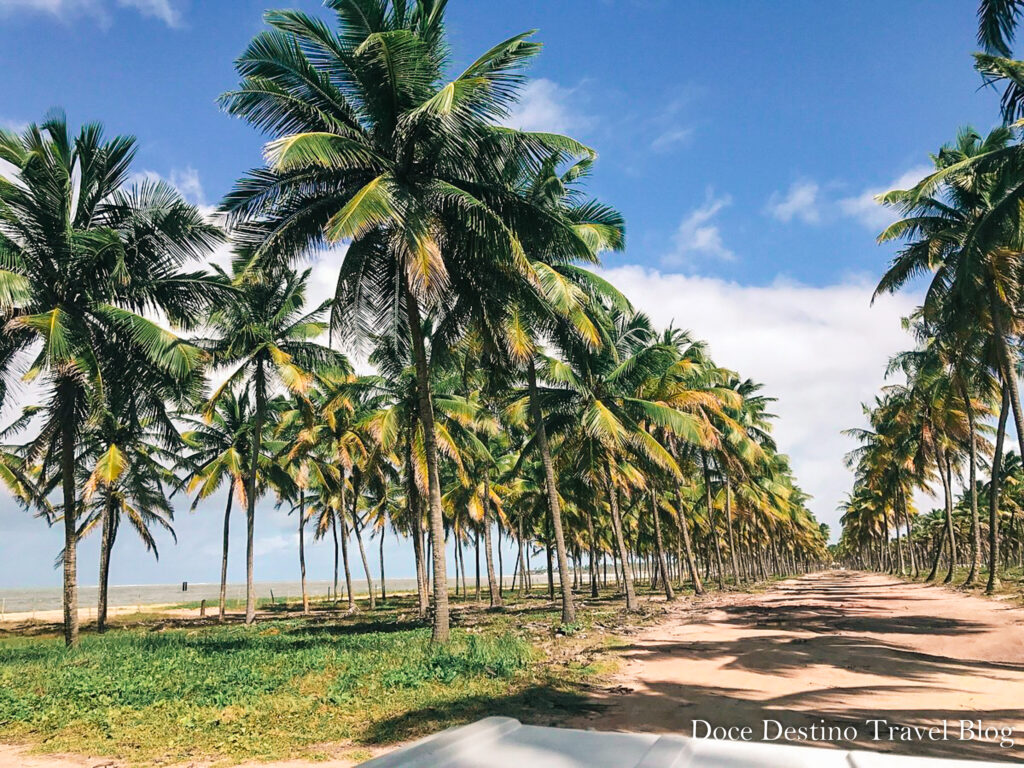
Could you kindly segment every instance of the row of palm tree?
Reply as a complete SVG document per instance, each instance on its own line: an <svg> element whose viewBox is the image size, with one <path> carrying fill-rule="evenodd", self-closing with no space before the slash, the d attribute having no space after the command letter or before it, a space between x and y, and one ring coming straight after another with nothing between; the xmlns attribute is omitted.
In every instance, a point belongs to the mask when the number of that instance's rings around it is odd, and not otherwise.
<svg viewBox="0 0 1024 768"><path fill-rule="evenodd" d="M1020 116L1024 66L1008 56L1023 5L1015 0L982 0L979 11L979 40L986 52L976 54L976 65L988 84L1004 83L1003 124L984 136L968 127L931 157L935 169L912 189L891 191L878 199L899 212L901 218L880 234L879 241L902 244L875 293L893 292L928 277L923 305L904 323L916 339L916 348L892 359L889 373L899 373L905 383L889 385L865 412L871 427L849 431L862 445L847 457L856 474L854 488L844 505L844 529L840 547L844 557L902 573L927 568L934 579L941 561L947 566L946 581L952 581L957 563L967 564L966 586L980 580L984 557L988 565L988 591L994 591L1007 558L999 553L1002 534L1016 531L1013 515L1017 459L1004 451L1011 414L1020 456L1024 453L1024 424L1019 387L1021 365L1024 229L1020 214L1024 191L1024 144L1014 120ZM916 491L931 493L941 487L942 508L918 519L912 499Z"/></svg>
<svg viewBox="0 0 1024 768"><path fill-rule="evenodd" d="M413 541L421 615L431 617L435 642L449 634L448 542L453 543L465 590L465 547L483 537L492 605L501 603L500 566L495 573L490 537L512 535L520 553L515 569L521 587L530 585L529 551L537 544L548 553L550 592L558 583L564 623L573 623L585 562L591 594L597 594L599 564L609 553L629 611L636 609L636 568L671 599L685 577L699 594L703 579L740 581L813 566L826 558L824 538L770 433L769 402L758 385L714 364L704 346L676 328L658 331L611 285L585 267L625 245L622 215L583 190L596 153L569 137L502 127L525 79L523 68L540 49L527 32L500 42L451 78L444 0L325 0L335 25L297 11L274 11L236 63L241 83L221 98L222 108L268 135L264 162L236 182L213 224L167 183L131 180L134 139L104 139L98 124L73 132L59 114L18 134L0 131L0 222L0 309L5 315L0 371L8 401L19 382L34 381L30 404L4 434L30 430L31 439L4 449L3 480L26 506L63 527L65 638L70 646L78 636L76 543L94 528L102 535L99 626L103 628L110 557L119 525L126 520L154 550L153 525L171 528L173 494L193 494L196 504L226 486L220 610L223 617L231 507L246 510L247 623L256 620L254 533L259 499L270 494L296 514L305 611L305 525L335 542L335 595L340 546L349 604L355 607L347 547L354 534L373 606L377 603L365 540L390 528ZM333 299L309 310L303 260L335 259L340 271ZM227 240L234 254L230 271L206 265L212 249ZM370 357L374 375L356 375L343 350Z"/></svg>

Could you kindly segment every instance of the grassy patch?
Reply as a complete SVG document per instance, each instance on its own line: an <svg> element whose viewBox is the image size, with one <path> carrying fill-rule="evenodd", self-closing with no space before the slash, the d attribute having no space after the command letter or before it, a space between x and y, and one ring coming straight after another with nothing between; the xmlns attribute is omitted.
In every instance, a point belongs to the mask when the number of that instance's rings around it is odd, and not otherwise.
<svg viewBox="0 0 1024 768"><path fill-rule="evenodd" d="M491 613L468 605L457 612L451 643L441 648L430 645L428 629L411 621L407 602L375 613L349 616L324 609L310 618L275 612L254 627L187 620L155 619L113 630L104 635L84 634L78 649L68 652L57 635L0 637L0 739L35 744L42 750L107 755L138 763L173 762L209 758L228 760L323 757L325 746L347 745L352 749L403 740L491 714L508 714L541 723L580 709L586 702L579 683L608 669L606 637L621 617L613 600L592 605L570 637L556 637L559 613L548 601L530 597L506 611Z"/></svg>
<svg viewBox="0 0 1024 768"><path fill-rule="evenodd" d="M1008 599L1019 604L1024 604L1024 594L1022 590L1024 586L1024 569L1018 566L1013 566L999 570L1000 583L992 596ZM954 569L953 580L945 586L959 589L968 593L978 595L985 595L989 573L987 567L983 567L979 570L975 584L971 587L963 587L969 573L968 566L958 566ZM926 565L919 564L920 572L916 578L912 576L903 576L907 579L924 582L930 569L930 562ZM942 585L947 574L948 567L940 567L932 583Z"/></svg>

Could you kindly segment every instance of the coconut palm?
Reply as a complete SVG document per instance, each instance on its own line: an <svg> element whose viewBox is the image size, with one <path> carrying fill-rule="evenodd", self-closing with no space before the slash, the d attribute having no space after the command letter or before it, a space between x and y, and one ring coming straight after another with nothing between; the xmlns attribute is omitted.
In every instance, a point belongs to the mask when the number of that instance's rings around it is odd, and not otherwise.
<svg viewBox="0 0 1024 768"><path fill-rule="evenodd" d="M147 550L159 559L159 551L153 528L160 528L170 534L173 541L177 542L173 527L174 512L168 494L178 483L173 471L165 462L170 455L157 444L136 437L121 444L111 443L103 450L105 443L88 438L81 456L85 468L96 458L91 472L84 471L81 522L78 534L79 540L98 527L101 531L100 564L97 615L97 632L105 632L108 612L108 592L111 557L115 541L122 522L127 522L136 533Z"/></svg>
<svg viewBox="0 0 1024 768"><path fill-rule="evenodd" d="M63 115L55 114L40 125L31 125L20 135L0 129L0 158L13 170L0 172L0 310L7 317L5 354L34 345L26 376L46 382L44 422L31 452L60 470L64 535L64 636L69 646L78 638L77 539L79 516L76 457L85 420L105 399L105 382L114 376L124 350L165 374L187 376L201 364L202 354L141 313L157 310L173 324L186 327L208 306L215 289L205 273L182 271L185 264L203 257L219 239L219 233L169 185L149 180L127 187L135 151L135 139L122 135L106 141L98 124L86 125L73 135Z"/></svg>
<svg viewBox="0 0 1024 768"><path fill-rule="evenodd" d="M83 510L83 519L78 534L79 538L98 526L101 530L100 563L97 628L101 632L105 631L111 551L122 519L127 520L136 531L148 550L158 557L156 542L150 530L150 525L159 525L172 533L173 512L167 494L179 485L172 464L182 442L170 410L189 408L199 397L203 381L198 369L183 378L156 369L129 349L122 350L117 372L105 385L105 397L97 405L82 434L79 454Z"/></svg>
<svg viewBox="0 0 1024 768"><path fill-rule="evenodd" d="M332 321L338 332L366 338L386 330L408 341L416 368L419 420L424 434L428 477L428 506L434 549L434 641L449 637L440 471L430 387L431 355L425 336L431 315L442 311L471 276L488 274L490 280L536 281L517 233L519 228L563 230L582 258L588 254L587 243L561 221L536 208L506 181L506 168L535 165L555 153L578 158L593 153L575 141L550 134L525 134L496 126L514 102L522 79L522 67L539 49L526 32L495 45L454 78L448 79L449 50L444 25L445 1L421 0L411 3L386 0L326 0L337 19L337 29L298 11L271 11L265 17L271 29L257 36L236 63L243 82L221 101L230 113L243 118L274 137L266 149L269 168L252 171L224 201L235 222L246 221L238 235L254 239L253 263L290 258L326 243L351 241L342 262Z"/></svg>
<svg viewBox="0 0 1024 768"><path fill-rule="evenodd" d="M577 458L577 471L592 474L595 483L605 491L611 517L615 545L620 562L628 610L635 610L637 606L629 558L622 527L621 500L632 490L645 487L635 461L647 462L674 476L680 474L677 462L647 428L666 430L687 441L700 444L709 438L701 416L643 397L644 383L674 357L674 350L658 342L648 319L640 313L629 314L613 306L606 308L602 321L605 343L595 350L571 334L561 339L565 360L546 357L539 373L544 386L538 387L537 399L552 431L566 435L562 450ZM519 407L524 407L529 398L519 401Z"/></svg>
<svg viewBox="0 0 1024 768"><path fill-rule="evenodd" d="M248 383L254 397L249 457L257 457L250 464L246 487L246 624L255 621L255 597L253 572L255 509L258 493L258 468L269 410L267 404L273 394L286 392L302 397L309 391L318 369L343 366L343 357L316 341L328 328L321 319L326 311L326 303L308 312L305 307L309 270L299 273L286 268L271 271L237 271L229 278L234 290L232 298L211 314L208 325L211 336L198 342L210 353L216 366L228 369L224 382L213 392L204 407L204 414L209 418L232 388Z"/></svg>
<svg viewBox="0 0 1024 768"><path fill-rule="evenodd" d="M986 85L1005 84L1001 107L1004 121L1008 123L1024 115L1024 63L1011 58L1011 47L1015 40L1016 29L1024 9L1024 3L1019 0L979 0L977 40L985 52L975 54L975 67L982 75Z"/></svg>
<svg viewBox="0 0 1024 768"><path fill-rule="evenodd" d="M212 411L208 411L205 419L185 415L183 420L189 429L182 433L182 438L189 452L179 460L179 470L184 473L184 484L189 493L194 493L193 512L201 501L210 498L226 481L227 497L223 520L221 566L218 615L220 622L225 620L230 521L233 502L236 498L243 508L247 508L246 481L250 473L250 451L252 443L252 400L248 387L238 392L228 389Z"/></svg>

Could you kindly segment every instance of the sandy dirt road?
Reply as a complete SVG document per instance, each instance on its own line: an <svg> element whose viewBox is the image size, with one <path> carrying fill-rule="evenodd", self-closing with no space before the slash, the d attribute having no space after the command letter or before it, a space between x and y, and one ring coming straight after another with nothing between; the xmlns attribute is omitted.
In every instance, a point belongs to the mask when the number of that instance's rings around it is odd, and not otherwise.
<svg viewBox="0 0 1024 768"><path fill-rule="evenodd" d="M752 725L751 740L764 740L766 719L769 737L778 734L773 720L794 728L826 725L857 728L858 739L851 741L838 734L834 746L911 754L1007 761L1024 761L1024 611L1005 602L964 595L942 587L912 584L873 574L830 571L781 583L764 594L712 597L701 607L680 610L679 615L629 640L617 687L600 696L600 711L570 722L577 727L692 734L693 720L704 720L715 726ZM1014 728L1016 746L998 747L1004 738L961 740L961 720L982 721L982 727ZM934 726L948 720L946 740L935 740L898 726ZM881 720L878 742L870 719Z"/></svg>
<svg viewBox="0 0 1024 768"><path fill-rule="evenodd" d="M751 725L753 740L763 739L765 719L795 728L816 726L853 727L859 736L851 742L840 737L830 745L923 755L1024 762L1024 611L1005 602L967 596L945 588L907 583L877 575L833 571L783 582L763 594L731 594L675 603L665 621L629 637L622 668L612 684L593 693L594 712L569 718L562 724L573 727L692 734L692 720L705 720L716 726ZM90 768L118 764L96 758L30 756L18 748L0 746L0 768ZM982 727L1015 729L1015 747L999 748L998 739L959 741L961 720L982 721ZM949 720L948 740L901 740L900 726L933 726ZM274 764L271 768L347 768L353 763L340 759L326 762ZM897 729L894 741L882 725L882 741L874 741L869 719L884 720Z"/></svg>

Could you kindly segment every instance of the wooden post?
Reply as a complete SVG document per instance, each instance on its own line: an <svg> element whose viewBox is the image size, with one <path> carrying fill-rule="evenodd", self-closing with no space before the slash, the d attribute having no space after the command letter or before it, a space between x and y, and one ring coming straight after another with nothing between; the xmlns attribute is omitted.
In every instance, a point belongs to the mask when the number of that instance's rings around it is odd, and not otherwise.
<svg viewBox="0 0 1024 768"><path fill-rule="evenodd" d="M206 599L202 599L200 603L200 618L205 618L206 614Z"/></svg>

